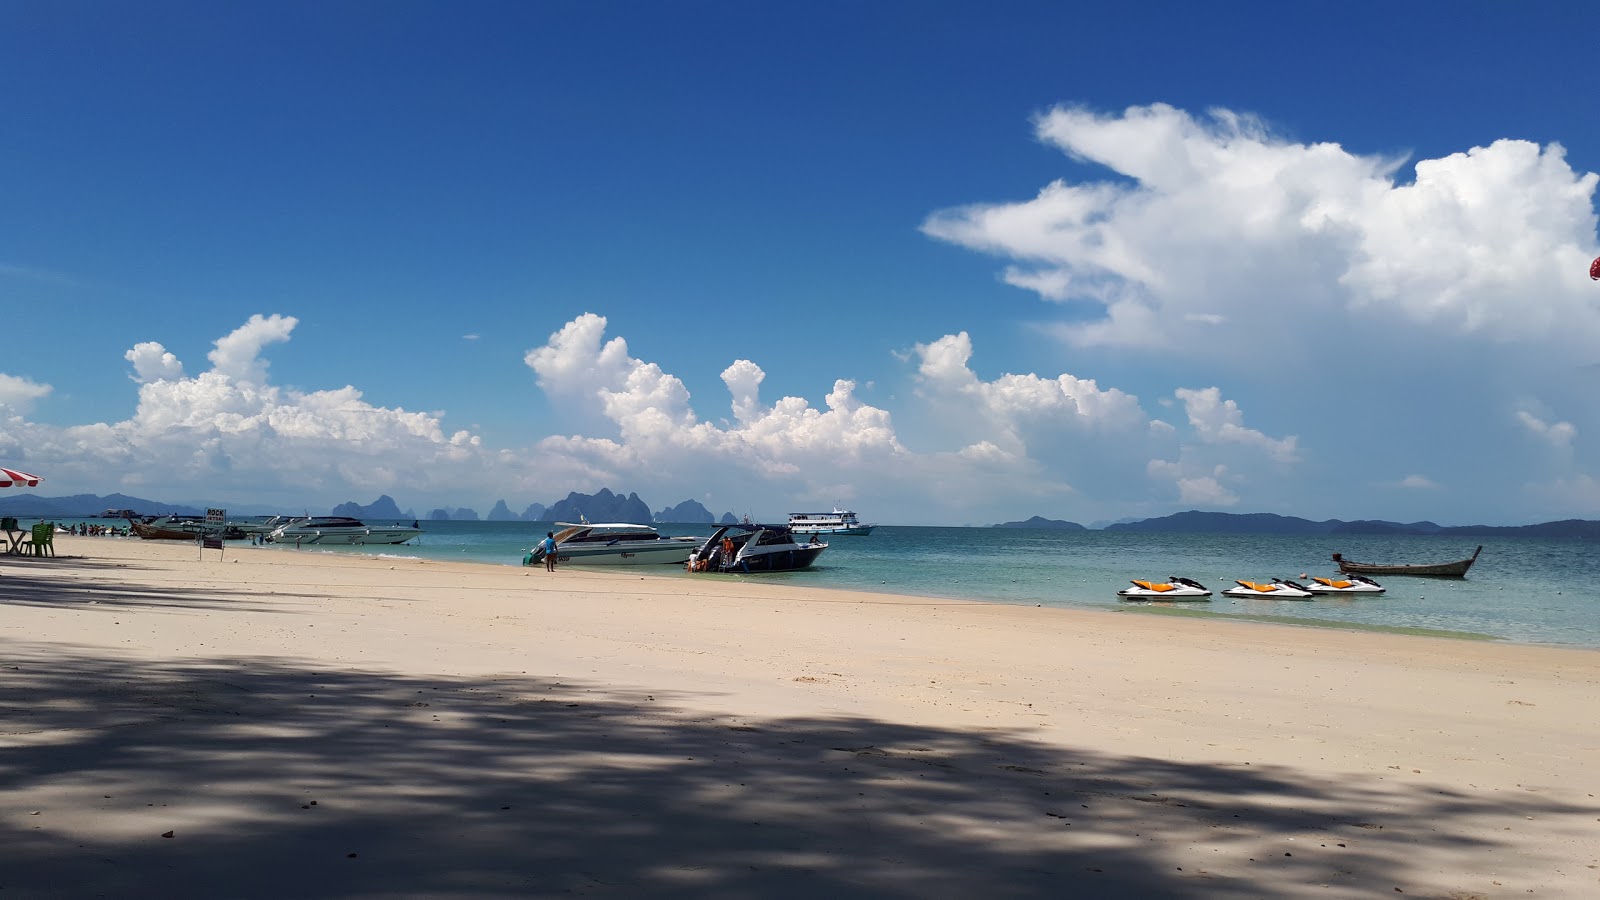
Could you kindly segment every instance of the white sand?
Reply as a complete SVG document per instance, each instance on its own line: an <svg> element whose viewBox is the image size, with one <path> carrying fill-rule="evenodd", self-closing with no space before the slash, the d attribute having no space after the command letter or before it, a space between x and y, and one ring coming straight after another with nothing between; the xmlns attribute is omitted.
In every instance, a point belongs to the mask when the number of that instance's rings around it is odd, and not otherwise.
<svg viewBox="0 0 1600 900"><path fill-rule="evenodd" d="M58 536L56 560L0 558L0 897L517 897L521 896L866 897L1576 897L1600 897L1600 653L1223 621L1003 606L773 586L752 578L661 579L630 572L524 569L244 547L199 556L192 545Z"/></svg>

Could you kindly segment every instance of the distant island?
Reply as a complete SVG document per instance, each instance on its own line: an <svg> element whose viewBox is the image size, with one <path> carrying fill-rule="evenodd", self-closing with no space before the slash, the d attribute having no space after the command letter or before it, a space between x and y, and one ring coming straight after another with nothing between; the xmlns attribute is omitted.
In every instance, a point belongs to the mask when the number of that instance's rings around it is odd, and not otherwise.
<svg viewBox="0 0 1600 900"><path fill-rule="evenodd" d="M1600 538L1600 521L1570 519L1523 526L1491 526L1487 525L1441 526L1430 521L1399 523L1377 520L1346 521L1333 519L1318 522L1296 517L1265 513L1235 514L1192 510L1163 517L1105 526L1106 531L1161 533L1340 535L1433 535L1474 537L1497 536Z"/></svg>
<svg viewBox="0 0 1600 900"><path fill-rule="evenodd" d="M620 494L604 488L593 495L573 492L553 504L531 503L520 515L512 511L504 498L496 502L487 517L487 521L528 521L541 522L568 521L653 523L713 523L718 518L696 500L687 500L653 514L637 493ZM165 515L204 515L207 508L191 504L174 504L116 493L104 496L87 494L50 498L26 493L0 496L0 514L29 518L93 518L108 510L131 510L142 516ZM467 507L431 509L424 517L409 509L403 511L391 496L382 495L369 505L351 501L334 506L329 514L375 521L427 520L432 521L482 521L477 511ZM264 515L285 512L268 506L253 505L229 510L231 515ZM732 512L725 512L719 521L730 523L738 521ZM308 514L304 509L290 511L294 514Z"/></svg>
<svg viewBox="0 0 1600 900"><path fill-rule="evenodd" d="M1014 522L999 523L991 526L997 528L1020 528L1070 530L1087 530L1083 525L1070 521L1047 519L1036 515L1026 520Z"/></svg>
<svg viewBox="0 0 1600 900"><path fill-rule="evenodd" d="M1524 537L1600 539L1600 520L1569 519L1522 526L1471 525L1446 527L1430 521L1400 523L1381 520L1314 520L1268 513L1228 513L1191 510L1166 516L1107 524L1102 530L1113 532L1218 534L1363 535L1431 535L1473 537ZM620 494L604 488L592 495L573 492L549 506L534 502L518 515L501 499L487 516L488 521L560 521L733 524L740 520L730 511L717 516L693 499L652 512L636 493ZM205 515L206 508L190 504L173 504L116 493L104 496L87 494L50 498L24 493L0 495L0 515L28 518L92 518L111 510L132 510L141 515ZM433 509L424 517L401 508L393 498L384 494L368 505L349 501L333 508L331 514L376 521L483 521L473 508ZM1035 515L1027 519L993 524L994 528L1088 531L1079 523ZM229 515L263 515L286 511L259 504L230 509ZM304 509L287 511L306 515Z"/></svg>

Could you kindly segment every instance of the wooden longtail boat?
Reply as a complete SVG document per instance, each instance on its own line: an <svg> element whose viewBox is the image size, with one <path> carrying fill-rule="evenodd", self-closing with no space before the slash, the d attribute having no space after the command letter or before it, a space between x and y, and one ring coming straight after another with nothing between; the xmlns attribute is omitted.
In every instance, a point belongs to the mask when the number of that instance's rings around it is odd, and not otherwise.
<svg viewBox="0 0 1600 900"><path fill-rule="evenodd" d="M1340 553L1334 552L1331 557L1338 565L1341 572L1349 574L1407 575L1444 577L1464 577L1467 571L1476 560L1483 547L1479 545L1470 558L1447 563L1414 565L1398 564L1391 565L1358 563L1344 559Z"/></svg>

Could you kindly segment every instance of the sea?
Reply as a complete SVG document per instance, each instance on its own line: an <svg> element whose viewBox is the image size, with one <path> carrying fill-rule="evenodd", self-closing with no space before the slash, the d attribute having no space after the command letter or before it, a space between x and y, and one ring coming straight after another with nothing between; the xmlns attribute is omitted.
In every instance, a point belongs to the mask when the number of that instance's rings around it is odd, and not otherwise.
<svg viewBox="0 0 1600 900"><path fill-rule="evenodd" d="M1512 537L1220 534L1168 534L1109 531L879 525L869 536L828 536L829 549L806 571L752 575L688 573L675 566L651 566L640 573L687 579L745 579L798 586L1032 606L1242 619L1317 627L1421 634L1600 649L1600 541ZM423 521L424 535L396 547L279 547L229 541L224 552L347 553L516 566L554 522ZM1228 598L1220 595L1236 581L1337 575L1331 553L1369 563L1436 563L1466 558L1481 541L1485 548L1465 579L1377 576L1386 594L1324 597L1309 601ZM1165 580L1172 575L1194 578L1216 592L1209 603L1161 603L1120 600L1115 594L1133 579ZM662 534L704 536L715 530L711 524L657 525Z"/></svg>
<svg viewBox="0 0 1600 900"><path fill-rule="evenodd" d="M829 536L829 548L810 570L749 575L688 573L675 566L650 566L641 573L687 579L745 579L798 586L1047 607L1230 618L1318 627L1421 634L1600 649L1600 541L1511 537L1219 534L1160 534L1114 531L880 525L868 536ZM424 535L397 547L290 548L229 541L225 552L349 553L515 566L554 523L483 521L423 521ZM1466 558L1481 541L1485 549L1464 579L1379 576L1385 595L1319 597L1311 601L1227 598L1220 595L1238 579L1255 581L1337 575L1331 553L1371 563L1437 563ZM1173 575L1194 578L1216 592L1210 603L1157 603L1120 600L1115 594L1134 578L1164 580ZM657 525L662 534L704 536L715 530L710 524Z"/></svg>

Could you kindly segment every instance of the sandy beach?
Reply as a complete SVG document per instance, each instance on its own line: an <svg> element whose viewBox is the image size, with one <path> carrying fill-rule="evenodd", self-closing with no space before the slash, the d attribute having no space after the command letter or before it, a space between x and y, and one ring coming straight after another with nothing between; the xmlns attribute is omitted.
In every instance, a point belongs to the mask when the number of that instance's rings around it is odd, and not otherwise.
<svg viewBox="0 0 1600 900"><path fill-rule="evenodd" d="M555 571L246 547L198 553L194 545L57 536L57 559L0 558L0 897L443 897L620 896L745 897L1600 897L1600 652L1151 615L1034 608L795 588L727 578L667 579L629 571Z"/></svg>

